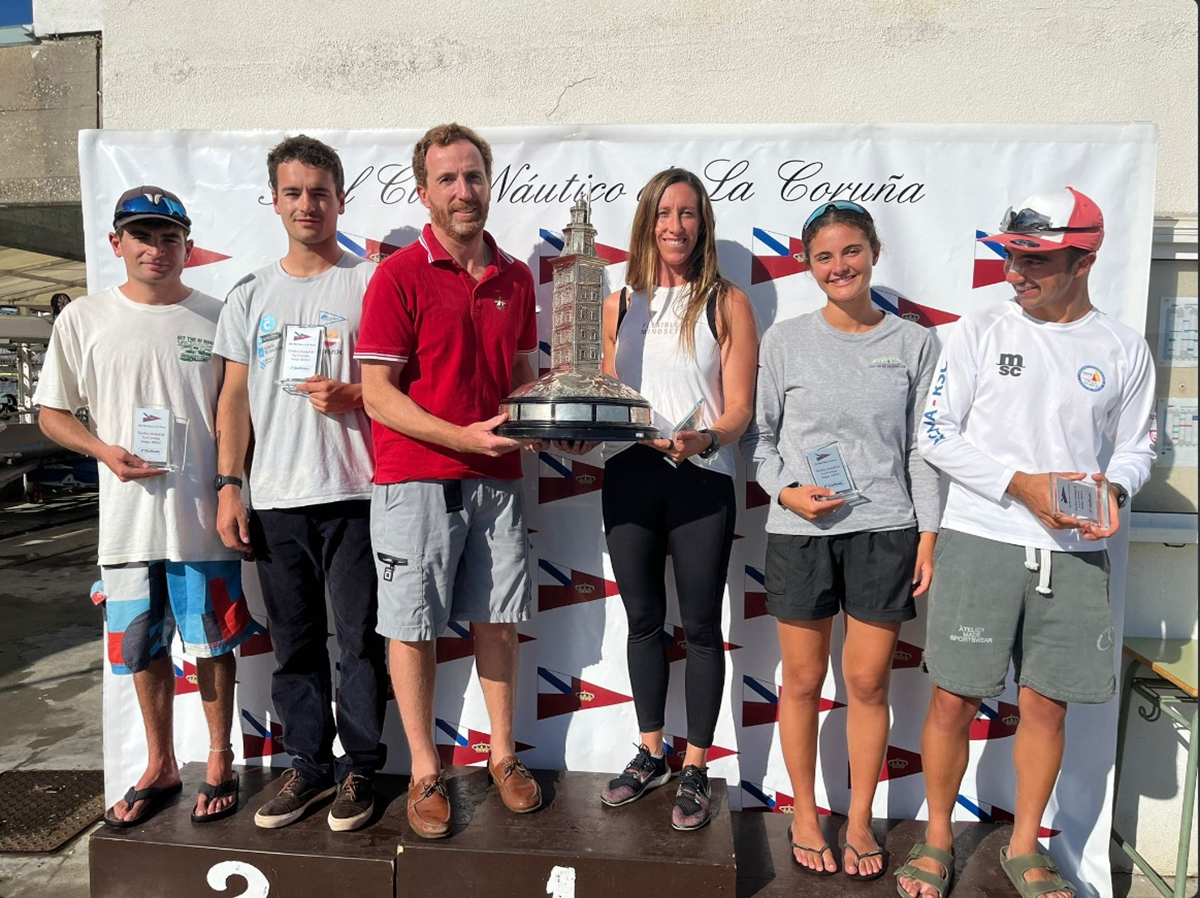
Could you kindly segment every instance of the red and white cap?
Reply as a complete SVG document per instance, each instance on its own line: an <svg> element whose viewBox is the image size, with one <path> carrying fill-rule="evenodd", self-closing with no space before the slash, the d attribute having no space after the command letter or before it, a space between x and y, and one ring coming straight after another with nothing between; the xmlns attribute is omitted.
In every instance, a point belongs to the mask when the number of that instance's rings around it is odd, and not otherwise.
<svg viewBox="0 0 1200 898"><path fill-rule="evenodd" d="M1098 251L1104 236L1103 214L1095 202L1082 193L1069 186L1060 190L1036 194L1027 198L1018 206L1009 208L1001 221L999 233L981 238L982 241L998 243L1015 251L1030 252L1047 252L1073 247L1089 251Z"/></svg>

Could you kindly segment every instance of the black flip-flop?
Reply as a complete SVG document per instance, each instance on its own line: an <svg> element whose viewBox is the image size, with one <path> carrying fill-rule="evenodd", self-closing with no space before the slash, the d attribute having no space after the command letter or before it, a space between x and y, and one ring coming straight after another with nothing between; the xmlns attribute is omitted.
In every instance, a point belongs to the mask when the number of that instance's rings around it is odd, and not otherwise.
<svg viewBox="0 0 1200 898"><path fill-rule="evenodd" d="M818 854L822 859L822 865L824 864L823 855L825 851L830 851L835 860L835 870L825 869L823 865L821 869L811 868L802 863L795 857L794 850L791 851L792 860L803 872L815 876L831 876L839 872L840 868L837 864L837 853L827 841L819 848L801 845L793 841L792 834L792 828L789 824L787 831L787 836L791 849L798 849Z"/></svg>
<svg viewBox="0 0 1200 898"><path fill-rule="evenodd" d="M239 810L239 778L236 771L232 778L216 785L203 782L198 788L198 794L205 796L209 802L232 794L235 798L231 805L219 811L207 814L198 815L194 807L191 813L191 822L199 824L214 822L231 816Z"/></svg>
<svg viewBox="0 0 1200 898"><path fill-rule="evenodd" d="M847 871L846 876L853 880L866 882L881 878L887 872L890 856L883 846L867 852L861 853L848 842L842 847L855 854L855 865L857 869L862 859L876 856L881 857L882 861L881 869L875 873L863 875L857 873L851 874Z"/></svg>
<svg viewBox="0 0 1200 898"><path fill-rule="evenodd" d="M110 807L106 812L103 819L107 825L117 828L127 828L139 825L155 815L169 799L182 791L182 782L165 788L149 787L139 790L132 786L122 798L130 808L139 801L146 802L143 813L134 819L125 820L114 817L114 807Z"/></svg>

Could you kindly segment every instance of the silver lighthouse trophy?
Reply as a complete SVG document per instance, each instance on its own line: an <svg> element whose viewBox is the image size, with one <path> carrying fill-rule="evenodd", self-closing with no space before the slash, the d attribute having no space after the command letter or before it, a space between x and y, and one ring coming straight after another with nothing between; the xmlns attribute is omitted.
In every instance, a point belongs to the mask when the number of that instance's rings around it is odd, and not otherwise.
<svg viewBox="0 0 1200 898"><path fill-rule="evenodd" d="M584 441L631 441L655 438L658 432L652 423L651 404L636 391L602 372L602 273L606 263L595 252L596 229L591 225L589 204L581 197L571 209L571 222L564 230L564 244L560 256L552 260L553 282L551 371L537 380L516 389L501 403L500 411L508 414L508 421L495 428L495 433L508 438Z"/></svg>

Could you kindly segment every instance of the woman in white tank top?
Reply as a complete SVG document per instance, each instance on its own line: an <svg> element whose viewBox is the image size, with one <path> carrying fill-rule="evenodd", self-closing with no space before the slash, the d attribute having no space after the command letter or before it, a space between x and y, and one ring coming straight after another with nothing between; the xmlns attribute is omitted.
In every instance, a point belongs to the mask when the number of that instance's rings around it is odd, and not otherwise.
<svg viewBox="0 0 1200 898"><path fill-rule="evenodd" d="M604 371L638 390L651 404L660 438L619 448L606 462L602 501L610 558L629 621L628 663L640 733L637 755L600 795L609 806L625 805L671 777L662 746L669 667L662 638L666 609L665 564L671 554L688 653L685 691L688 743L671 825L680 830L698 829L710 820L706 763L724 688L724 647L721 614L736 508L733 485L735 444L746 428L752 415L758 339L754 310L745 294L719 275L712 206L700 180L691 172L672 168L653 177L642 191L632 229L626 289L610 295L603 304Z"/></svg>

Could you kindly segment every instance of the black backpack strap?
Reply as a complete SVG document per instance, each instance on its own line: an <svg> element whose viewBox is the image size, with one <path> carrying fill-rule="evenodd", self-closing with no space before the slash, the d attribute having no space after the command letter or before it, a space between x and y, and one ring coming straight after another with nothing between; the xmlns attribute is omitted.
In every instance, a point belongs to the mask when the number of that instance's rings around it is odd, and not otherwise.
<svg viewBox="0 0 1200 898"><path fill-rule="evenodd" d="M713 286L708 300L706 304L706 313L708 325L714 339L719 344L720 342L717 324L717 304L720 286L719 283Z"/></svg>
<svg viewBox="0 0 1200 898"><path fill-rule="evenodd" d="M616 331L618 334L622 322L628 311L628 288L623 286L621 293L619 303Z"/></svg>

